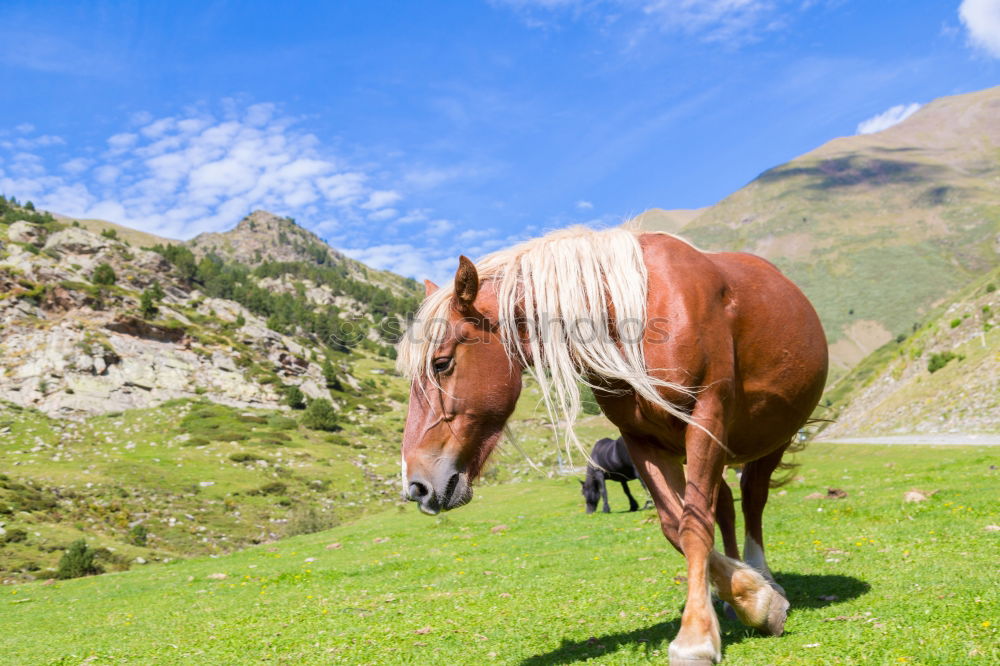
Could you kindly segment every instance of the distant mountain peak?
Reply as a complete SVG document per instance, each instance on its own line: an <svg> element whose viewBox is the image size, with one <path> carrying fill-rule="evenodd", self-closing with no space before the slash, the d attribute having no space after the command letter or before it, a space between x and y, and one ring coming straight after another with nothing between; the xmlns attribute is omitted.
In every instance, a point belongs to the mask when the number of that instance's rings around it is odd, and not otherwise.
<svg viewBox="0 0 1000 666"><path fill-rule="evenodd" d="M342 263L349 260L332 248L316 235L297 224L293 218L280 216L268 211L258 209L245 216L235 227L227 231L203 233L188 241L188 246L198 254L213 253L223 258L253 266L269 261L323 263Z"/></svg>

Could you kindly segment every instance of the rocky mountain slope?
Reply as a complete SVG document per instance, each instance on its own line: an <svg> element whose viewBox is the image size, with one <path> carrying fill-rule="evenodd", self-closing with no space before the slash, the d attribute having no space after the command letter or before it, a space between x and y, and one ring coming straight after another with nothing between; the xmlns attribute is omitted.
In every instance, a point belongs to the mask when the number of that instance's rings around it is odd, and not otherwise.
<svg viewBox="0 0 1000 666"><path fill-rule="evenodd" d="M1000 88L935 100L898 125L878 133L837 139L788 163L772 169L682 226L680 233L706 249L747 250L774 261L804 289L818 309L826 327L834 363L841 373L896 336L909 330L958 289L997 264L1000 249L1000 96ZM676 223L669 211L653 216L646 228L660 229L655 219Z"/></svg>
<svg viewBox="0 0 1000 666"><path fill-rule="evenodd" d="M822 438L915 434L972 433L1000 433L1000 271L999 267L962 289L957 297L938 307L930 318L908 335L900 335L867 357L827 392L825 415L836 420L822 431Z"/></svg>
<svg viewBox="0 0 1000 666"><path fill-rule="evenodd" d="M200 234L184 244L197 255L213 254L225 260L253 267L266 263L303 263L337 267L352 278L382 286L402 295L411 295L416 287L412 281L387 271L376 270L347 257L328 245L313 233L296 224L293 219L258 210L248 215L234 228L225 232Z"/></svg>
<svg viewBox="0 0 1000 666"><path fill-rule="evenodd" d="M58 415L108 412L155 405L167 400L201 396L219 403L244 407L278 407L293 385L309 397L332 397L337 404L350 404L361 383L352 372L352 364L366 355L384 359L387 369L393 353L389 325L417 305L416 283L344 258L290 221L259 211L246 218L230 235L193 244L200 256L177 244L159 246L159 251L135 247L108 227L100 234L3 201L7 215L0 230L0 314L0 400ZM256 256L268 238L276 249L252 268L236 260ZM283 235L295 236L299 241L280 243Z"/></svg>

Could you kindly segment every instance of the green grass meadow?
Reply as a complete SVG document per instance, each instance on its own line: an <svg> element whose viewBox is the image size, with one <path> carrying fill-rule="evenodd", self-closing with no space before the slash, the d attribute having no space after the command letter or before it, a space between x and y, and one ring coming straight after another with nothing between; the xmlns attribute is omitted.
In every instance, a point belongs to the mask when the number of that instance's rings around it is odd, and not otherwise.
<svg viewBox="0 0 1000 666"><path fill-rule="evenodd" d="M685 560L664 541L651 511L628 513L620 488L609 487L613 514L585 515L575 478L561 478L485 487L468 508L431 518L406 505L325 532L291 538L224 556L181 560L106 575L47 584L39 582L0 588L0 664L237 664L473 664L666 663L667 645L677 631L685 593ZM986 528L1000 523L997 479L1000 450L974 447L892 447L816 444L799 456L798 478L772 498L766 517L769 561L793 603L784 637L762 637L722 617L726 664L998 664L1000 532ZM925 502L907 503L902 496L911 488L933 493ZM806 499L834 487L848 492L845 499Z"/></svg>

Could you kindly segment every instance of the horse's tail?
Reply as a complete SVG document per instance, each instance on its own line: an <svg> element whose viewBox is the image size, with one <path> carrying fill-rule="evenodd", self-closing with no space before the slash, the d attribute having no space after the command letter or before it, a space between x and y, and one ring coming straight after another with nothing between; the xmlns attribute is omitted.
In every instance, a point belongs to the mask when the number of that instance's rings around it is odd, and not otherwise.
<svg viewBox="0 0 1000 666"><path fill-rule="evenodd" d="M777 477L772 476L769 482L769 487L773 489L781 487L791 482L795 475L795 471L801 464L790 460L786 461L786 457L790 455L792 456L806 449L810 440L804 439L797 441L793 436L784 450L782 459L777 466L776 471L781 469L784 473ZM823 422L828 423L834 422L830 419L818 418L809 418L804 425L810 425Z"/></svg>

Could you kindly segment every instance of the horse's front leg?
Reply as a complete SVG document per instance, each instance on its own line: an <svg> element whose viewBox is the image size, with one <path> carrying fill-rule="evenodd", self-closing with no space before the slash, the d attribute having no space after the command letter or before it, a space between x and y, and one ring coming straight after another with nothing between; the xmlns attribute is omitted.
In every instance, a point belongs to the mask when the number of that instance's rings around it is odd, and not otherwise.
<svg viewBox="0 0 1000 666"><path fill-rule="evenodd" d="M682 459L671 455L657 444L639 437L625 437L629 452L640 478L651 496L658 513L662 532L669 542L679 551L684 554L680 537L680 524L684 508L683 494L685 486L685 476ZM719 638L717 625L715 629L714 652L710 652L710 657L718 657ZM675 663L675 658L671 655L671 664Z"/></svg>
<svg viewBox="0 0 1000 666"><path fill-rule="evenodd" d="M693 415L696 422L702 425L704 429L689 424L686 432L687 476L683 494L684 502L679 528L679 536L681 547L687 561L688 575L687 599L682 616L680 631L669 647L670 662L672 666L705 666L721 661L721 642L719 624L712 602L709 584L710 569L709 564L714 555L720 557L714 550L716 508L724 465L723 450L719 442L725 442L722 400L714 396L703 396Z"/></svg>

